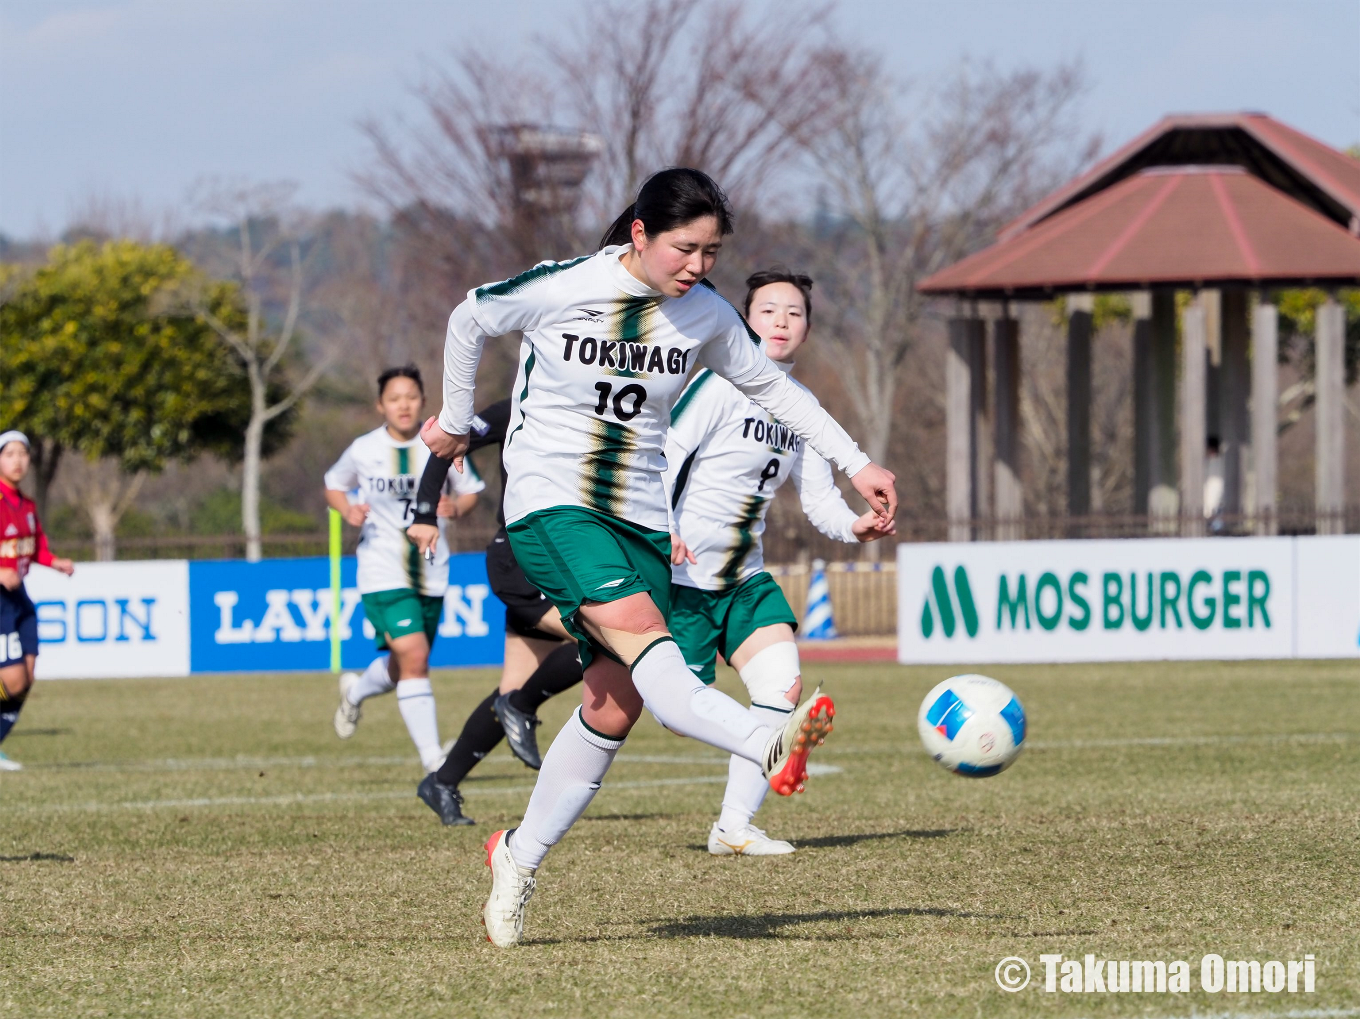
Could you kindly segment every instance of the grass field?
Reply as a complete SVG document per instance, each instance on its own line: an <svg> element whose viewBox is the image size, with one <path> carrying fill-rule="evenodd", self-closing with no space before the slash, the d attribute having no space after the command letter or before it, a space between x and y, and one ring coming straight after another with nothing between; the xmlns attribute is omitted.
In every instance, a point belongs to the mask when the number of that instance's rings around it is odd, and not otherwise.
<svg viewBox="0 0 1360 1019"><path fill-rule="evenodd" d="M521 948L500 952L484 941L478 913L488 884L480 844L493 829L515 823L529 795L533 774L499 751L464 786L475 829L444 829L413 793L420 770L391 698L368 704L357 737L342 745L330 729L334 682L326 675L40 684L6 749L29 769L0 779L0 1016L799 1016L1360 1015L1360 670L1354 662L992 668L1018 691L1030 715L1030 747L1011 771L987 781L956 779L925 758L915 734L915 707L943 670L877 665L808 665L838 699L837 731L819 761L841 770L815 778L804 796L769 803L758 820L802 848L786 859L711 859L702 847L726 776L723 756L642 722L585 818L543 865ZM1039 954L1073 956L1191 961L1190 994L1044 994ZM1199 991L1199 959L1210 951L1232 959L1317 959L1317 993L1232 995ZM435 676L445 736L495 679L489 670ZM992 970L1007 955L1027 959L1037 979L1017 995L999 991ZM544 745L572 708L570 694L545 709Z"/></svg>

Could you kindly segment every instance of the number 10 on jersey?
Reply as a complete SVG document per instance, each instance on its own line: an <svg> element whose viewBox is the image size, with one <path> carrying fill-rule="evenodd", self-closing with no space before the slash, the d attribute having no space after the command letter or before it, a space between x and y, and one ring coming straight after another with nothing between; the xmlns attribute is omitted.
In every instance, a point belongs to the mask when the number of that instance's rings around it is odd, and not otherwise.
<svg viewBox="0 0 1360 1019"><path fill-rule="evenodd" d="M604 416L607 409L611 408L615 417L621 421L628 421L636 417L641 411L647 398L647 392L641 385L631 384L624 386L615 394L611 383L602 381L595 384L595 389L600 396L594 410L597 415Z"/></svg>

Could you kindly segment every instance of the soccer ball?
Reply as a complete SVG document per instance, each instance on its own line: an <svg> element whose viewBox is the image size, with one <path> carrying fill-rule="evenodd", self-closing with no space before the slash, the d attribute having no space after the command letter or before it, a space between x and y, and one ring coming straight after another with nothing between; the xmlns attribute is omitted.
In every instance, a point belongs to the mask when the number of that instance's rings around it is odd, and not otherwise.
<svg viewBox="0 0 1360 1019"><path fill-rule="evenodd" d="M1026 732L1026 721L1023 707L1012 691L1003 683L983 675L967 674L950 678L936 685L925 698L918 712L918 730L924 746L936 762L954 773L971 777L988 777L999 773L1015 761L1021 751Z"/></svg>

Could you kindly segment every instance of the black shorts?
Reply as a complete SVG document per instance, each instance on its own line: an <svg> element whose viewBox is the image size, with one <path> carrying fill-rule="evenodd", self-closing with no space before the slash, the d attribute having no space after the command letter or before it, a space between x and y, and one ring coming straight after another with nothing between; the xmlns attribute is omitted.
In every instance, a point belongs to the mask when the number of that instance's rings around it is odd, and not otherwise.
<svg viewBox="0 0 1360 1019"><path fill-rule="evenodd" d="M506 631L526 638L561 642L560 635L538 629L536 625L554 604L526 579L514 555L503 527L488 546L486 553L486 566L489 583L493 592L506 605Z"/></svg>
<svg viewBox="0 0 1360 1019"><path fill-rule="evenodd" d="M38 651L37 616L35 607L22 584L15 591L0 586L0 668L5 668L21 663L27 655L36 655Z"/></svg>

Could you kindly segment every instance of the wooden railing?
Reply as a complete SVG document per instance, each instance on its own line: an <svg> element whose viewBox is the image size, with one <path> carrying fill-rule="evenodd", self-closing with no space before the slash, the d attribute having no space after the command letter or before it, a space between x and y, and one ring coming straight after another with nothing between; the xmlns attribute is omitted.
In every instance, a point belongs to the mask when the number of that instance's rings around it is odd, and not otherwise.
<svg viewBox="0 0 1360 1019"><path fill-rule="evenodd" d="M833 562L826 565L828 588L836 631L844 637L883 636L896 634L897 595L896 590L897 571L895 561L883 562ZM767 565L768 570L779 584L796 616L801 620L805 614L811 567L807 562L788 565Z"/></svg>

